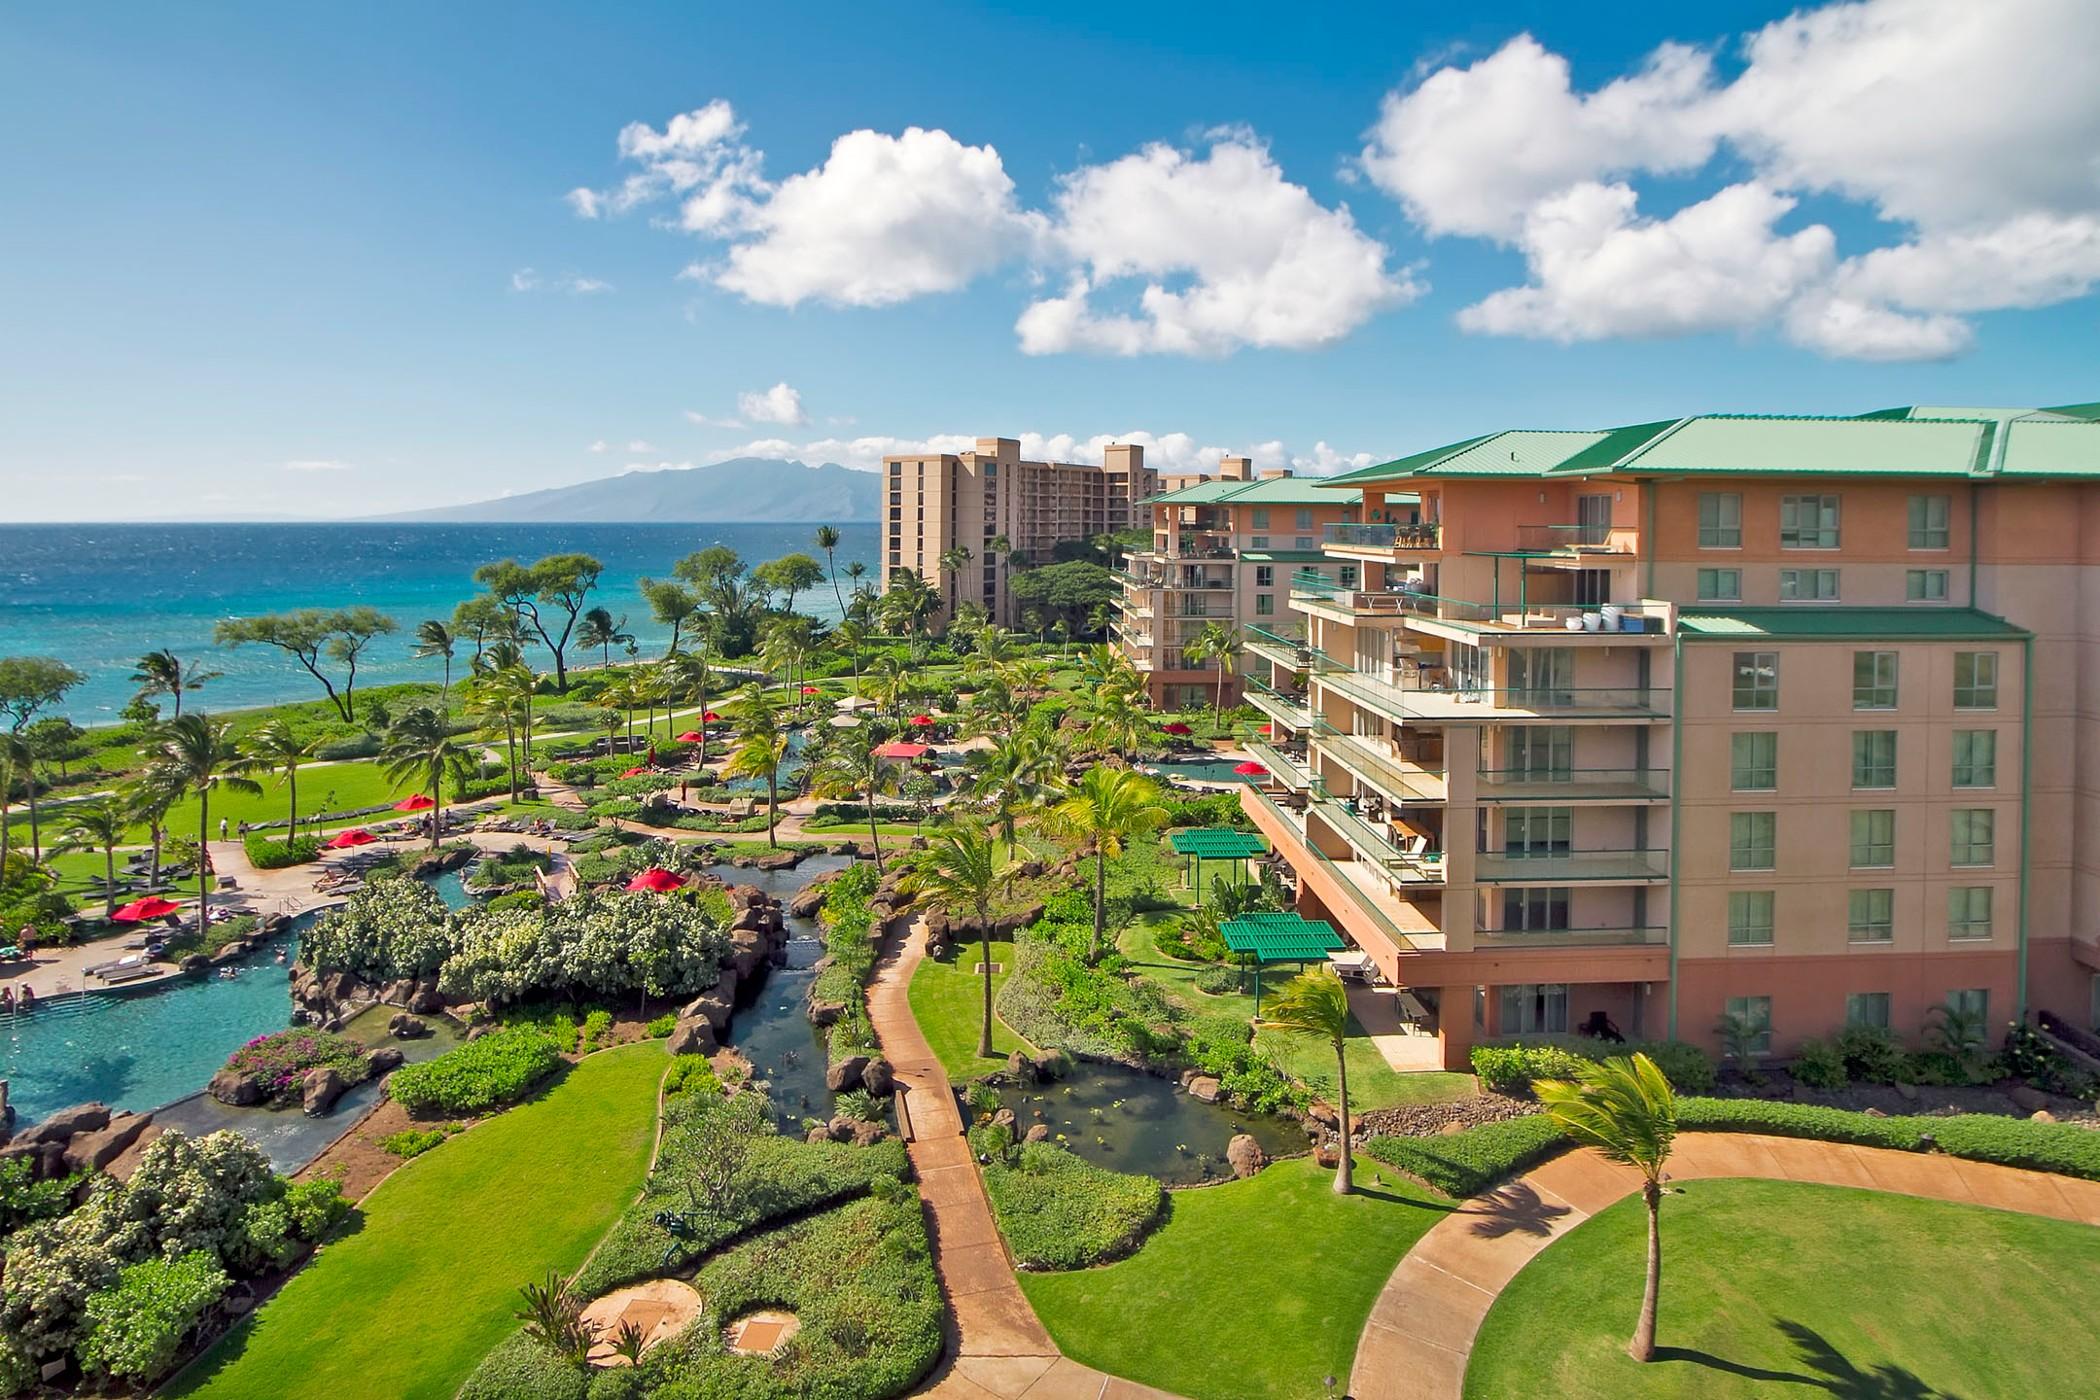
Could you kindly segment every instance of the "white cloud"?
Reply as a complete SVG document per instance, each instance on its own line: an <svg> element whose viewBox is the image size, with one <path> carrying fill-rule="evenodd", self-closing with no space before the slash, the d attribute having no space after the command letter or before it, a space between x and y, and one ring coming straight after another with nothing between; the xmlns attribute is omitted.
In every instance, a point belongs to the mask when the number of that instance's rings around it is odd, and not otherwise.
<svg viewBox="0 0 2100 1400"><path fill-rule="evenodd" d="M283 470L304 473L339 472L352 470L352 464L343 461L328 459L296 459L285 461L282 465Z"/></svg>
<svg viewBox="0 0 2100 1400"><path fill-rule="evenodd" d="M579 275L569 275L563 281L563 289L575 294L586 295L613 291L613 284L601 279Z"/></svg>
<svg viewBox="0 0 2100 1400"><path fill-rule="evenodd" d="M1105 165L1085 167L1065 178L1056 200L1052 244L1079 266L1062 295L1039 299L1023 312L1016 326L1023 352L1037 354L1084 350L1123 355L1153 352L1220 356L1245 346L1302 349L1328 344L1348 334L1382 308L1412 301L1424 290L1408 273L1388 270L1385 246L1359 231L1346 207L1327 208L1285 177L1267 149L1247 135L1222 135L1202 157L1157 144ZM1098 312L1092 301L1103 286L1142 278L1137 314Z"/></svg>
<svg viewBox="0 0 2100 1400"><path fill-rule="evenodd" d="M594 454L603 454L611 450L611 445L606 441L601 439L590 444L588 451Z"/></svg>
<svg viewBox="0 0 2100 1400"><path fill-rule="evenodd" d="M527 292L535 290L540 286L540 277L533 268L519 268L510 275L510 289L515 292Z"/></svg>
<svg viewBox="0 0 2100 1400"><path fill-rule="evenodd" d="M741 392L738 397L738 410L744 419L752 422L796 426L808 422L799 392L783 380L766 390Z"/></svg>
<svg viewBox="0 0 2100 1400"><path fill-rule="evenodd" d="M2100 276L2100 34L2089 0L1859 0L1799 11L1747 37L1739 74L1720 82L1708 52L1666 43L1633 72L1586 94L1573 89L1567 63L1525 34L1470 66L1445 65L1412 87L1389 94L1359 162L1426 232L1488 238L1519 247L1531 271L1530 285L1495 293L1460 314L1469 330L1574 339L1769 327L1822 354L1873 360L1942 358L1966 348L1975 333L1959 314L2041 306L2091 294ZM1718 153L1747 167L1748 177L1658 218L1635 215L1635 178L1699 172ZM1798 195L1835 195L1886 222L1888 243L1840 257L1834 235L1820 225L1783 230Z"/></svg>
<svg viewBox="0 0 2100 1400"><path fill-rule="evenodd" d="M715 418L693 410L684 410L683 415L687 421L696 426L708 428L741 429L746 426L741 420L733 418Z"/></svg>
<svg viewBox="0 0 2100 1400"><path fill-rule="evenodd" d="M1081 437L1067 433L1022 432L1016 436L1023 459L1099 464L1111 445L1134 444L1144 446L1146 464L1163 473L1216 472L1221 457L1247 455L1260 467L1289 466L1302 473L1324 473L1370 465L1385 459L1369 453L1340 454L1321 441L1310 453L1294 454L1277 441L1241 448L1204 444L1188 433L1136 431ZM814 465L829 462L858 470L877 471L886 456L974 451L979 436L972 433L945 433L919 437L870 435L848 438L833 436L798 442L782 438L761 438L706 453L708 463L745 457L797 460Z"/></svg>
<svg viewBox="0 0 2100 1400"><path fill-rule="evenodd" d="M598 294L614 290L613 285L605 280L574 273L565 273L551 279L544 276L531 266L515 270L510 276L509 285L513 292L528 293L546 289L581 295Z"/></svg>
<svg viewBox="0 0 2100 1400"><path fill-rule="evenodd" d="M626 451L630 453L648 453L656 450L652 444L642 440L634 440L626 444Z"/></svg>

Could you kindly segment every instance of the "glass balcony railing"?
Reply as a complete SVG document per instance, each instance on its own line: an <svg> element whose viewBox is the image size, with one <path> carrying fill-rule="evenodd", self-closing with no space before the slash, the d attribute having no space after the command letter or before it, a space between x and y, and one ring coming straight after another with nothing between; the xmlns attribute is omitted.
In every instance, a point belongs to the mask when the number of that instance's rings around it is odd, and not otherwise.
<svg viewBox="0 0 2100 1400"><path fill-rule="evenodd" d="M1345 803L1325 794L1325 789L1315 784L1313 791L1318 799L1312 810L1328 823L1362 858L1383 868L1390 878L1404 884L1442 886L1445 878L1442 852L1429 850L1427 837L1415 837L1400 843L1390 832L1391 827L1362 818Z"/></svg>
<svg viewBox="0 0 2100 1400"><path fill-rule="evenodd" d="M1512 721L1526 719L1575 717L1649 719L1669 716L1669 693L1639 688L1593 687L1481 687L1396 684L1349 670L1336 669L1318 674L1318 681L1383 716L1403 720L1450 721L1471 719Z"/></svg>
<svg viewBox="0 0 2100 1400"><path fill-rule="evenodd" d="M1323 652L1310 646L1303 632L1280 631L1252 624L1244 624L1242 630L1244 643L1248 651L1276 665L1298 672L1333 670L1336 664Z"/></svg>
<svg viewBox="0 0 2100 1400"><path fill-rule="evenodd" d="M1477 770L1476 795L1483 802L1534 800L1546 801L1609 800L1643 801L1668 797L1670 785L1667 769L1569 768L1557 769L1513 768Z"/></svg>
<svg viewBox="0 0 2100 1400"><path fill-rule="evenodd" d="M1152 586L1178 591L1227 590L1232 588L1231 577L1192 577L1169 574Z"/></svg>
<svg viewBox="0 0 2100 1400"><path fill-rule="evenodd" d="M1662 925L1612 928L1499 930L1481 929L1475 931L1476 949L1493 950L1507 948L1547 948L1665 944L1668 940L1668 929Z"/></svg>
<svg viewBox="0 0 2100 1400"><path fill-rule="evenodd" d="M1286 829L1296 834L1305 852L1352 896L1353 905L1401 953L1415 953L1423 950L1380 905L1365 885L1378 876L1367 872L1361 877L1348 874L1341 864L1304 838L1305 816L1256 785L1244 785L1240 791L1243 806L1252 805L1272 817Z"/></svg>
<svg viewBox="0 0 2100 1400"><path fill-rule="evenodd" d="M1637 548L1637 532L1630 526L1614 526L1607 523L1581 524L1530 524L1517 526L1517 543L1520 550L1544 553L1603 553L1634 554Z"/></svg>
<svg viewBox="0 0 2100 1400"><path fill-rule="evenodd" d="M1282 785L1295 791L1304 791L1312 781L1308 765L1308 756L1302 751L1292 752L1260 740L1249 740L1246 746L1253 759L1262 764Z"/></svg>
<svg viewBox="0 0 2100 1400"><path fill-rule="evenodd" d="M1294 601L1364 615L1413 617L1456 625L1479 631L1520 632L1601 632L1662 635L1669 627L1668 607L1637 603L1575 603L1535 601L1522 596L1486 602L1452 598L1404 588L1374 590L1346 587L1313 571L1300 570L1292 576L1290 595Z"/></svg>
<svg viewBox="0 0 2100 1400"><path fill-rule="evenodd" d="M1325 527L1323 539L1325 545L1341 549L1434 551L1440 547L1440 526L1436 521L1405 524L1336 524Z"/></svg>
<svg viewBox="0 0 2100 1400"><path fill-rule="evenodd" d="M1257 708L1296 731L1312 727L1314 718L1307 705L1307 696L1302 692L1292 692L1277 687L1255 675L1249 674L1243 677L1247 700Z"/></svg>
<svg viewBox="0 0 2100 1400"><path fill-rule="evenodd" d="M1149 630L1118 619L1112 625L1116 634L1129 644L1150 651L1156 644L1154 634Z"/></svg>
<svg viewBox="0 0 2100 1400"><path fill-rule="evenodd" d="M1551 883L1610 882L1644 883L1668 878L1668 851L1651 849L1610 849L1566 850L1536 849L1528 850L1483 851L1475 857L1474 878L1480 883Z"/></svg>
<svg viewBox="0 0 2100 1400"><path fill-rule="evenodd" d="M1367 783L1398 804L1444 802L1447 792L1443 772L1404 763L1381 746L1360 736L1325 733L1326 725L1316 725L1318 749L1331 756L1361 782Z"/></svg>
<svg viewBox="0 0 2100 1400"><path fill-rule="evenodd" d="M1109 571L1113 578L1127 585L1149 590L1162 586L1156 577L1120 568L1114 568Z"/></svg>

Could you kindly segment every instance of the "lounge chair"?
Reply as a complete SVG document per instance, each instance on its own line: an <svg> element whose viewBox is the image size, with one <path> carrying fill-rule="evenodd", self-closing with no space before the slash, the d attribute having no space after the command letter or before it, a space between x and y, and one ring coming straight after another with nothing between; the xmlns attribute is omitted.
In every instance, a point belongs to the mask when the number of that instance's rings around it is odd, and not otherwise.
<svg viewBox="0 0 2100 1400"><path fill-rule="evenodd" d="M137 980L158 974L159 968L154 964L147 961L138 964L100 974L104 981L110 983L119 983Z"/></svg>

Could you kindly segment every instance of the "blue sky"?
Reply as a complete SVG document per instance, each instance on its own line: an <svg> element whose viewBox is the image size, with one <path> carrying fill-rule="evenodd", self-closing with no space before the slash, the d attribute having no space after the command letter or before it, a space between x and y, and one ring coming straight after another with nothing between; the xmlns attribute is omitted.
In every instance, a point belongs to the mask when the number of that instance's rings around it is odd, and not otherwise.
<svg viewBox="0 0 2100 1400"><path fill-rule="evenodd" d="M1501 425L1597 425L1705 410L1850 412L1896 403L2050 403L2100 398L2094 281L2100 280L2100 57L2073 0L2006 0L1980 35L1944 0L1871 0L1816 10L1787 30L1781 5L1384 7L1293 14L1259 6L853 7L15 7L0 31L0 520L361 513L459 501L750 449L868 466L886 445L1021 433L1084 457L1106 436L1150 435L1165 466L1241 451L1314 469L1381 459ZM631 176L641 199L609 207Z"/></svg>

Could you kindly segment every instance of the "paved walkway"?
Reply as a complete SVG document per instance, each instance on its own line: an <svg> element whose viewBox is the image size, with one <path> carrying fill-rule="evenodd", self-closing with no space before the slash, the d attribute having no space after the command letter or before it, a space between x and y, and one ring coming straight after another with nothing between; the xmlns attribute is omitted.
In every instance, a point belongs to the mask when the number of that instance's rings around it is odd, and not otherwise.
<svg viewBox="0 0 2100 1400"><path fill-rule="evenodd" d="M926 926L916 918L901 945L880 964L868 992L870 1018L896 1075L909 1123L907 1148L928 1213L937 1271L949 1304L950 1334L943 1364L919 1393L947 1400L1171 1400L1166 1393L1103 1374L1062 1356L1019 1287L963 1132L964 1126L948 1077L919 1028L908 1004L907 988L926 950Z"/></svg>
<svg viewBox="0 0 2100 1400"><path fill-rule="evenodd" d="M1584 1149L1566 1154L1519 1179L1469 1201L1424 1234L1397 1266L1365 1325L1349 1382L1353 1400L1457 1400L1473 1341L1497 1295L1541 1250L1572 1228L1637 1189L1638 1174ZM2100 1226L2100 1183L2020 1170L1949 1157L1750 1134L1688 1133L1679 1135L1669 1165L1670 1179L1763 1178L1855 1187L2030 1213Z"/></svg>

